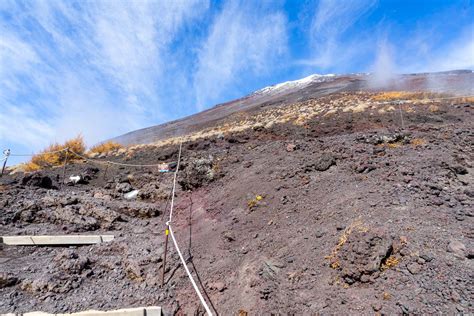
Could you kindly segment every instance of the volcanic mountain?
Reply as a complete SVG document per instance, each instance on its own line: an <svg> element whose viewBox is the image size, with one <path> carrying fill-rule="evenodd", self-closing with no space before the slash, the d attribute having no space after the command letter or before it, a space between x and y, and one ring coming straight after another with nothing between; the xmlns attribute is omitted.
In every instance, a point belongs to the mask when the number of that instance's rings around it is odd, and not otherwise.
<svg viewBox="0 0 474 316"><path fill-rule="evenodd" d="M66 247L11 246L0 243L0 313L20 313L38 310L54 313L113 309L155 305L162 306L166 315L204 315L203 308L171 240L164 263L166 233L174 175L177 181L171 225L178 245L204 299L216 315L343 315L448 314L473 314L474 202L474 90L474 75L471 70L439 73L402 75L382 80L372 75L315 75L265 88L242 98L177 121L132 132L114 139L129 146L31 173L11 172L0 178L0 235L114 235L113 241L93 245ZM172 172L161 172L165 162ZM180 168L176 170L181 141Z"/></svg>
<svg viewBox="0 0 474 316"><path fill-rule="evenodd" d="M427 91L460 95L474 95L474 73L470 70L451 71L434 73L411 74L392 76L379 83L375 75L365 74L341 75L311 75L303 79L281 83L261 89L245 97L217 105L207 110L185 118L167 123L130 132L112 139L124 145L139 144L146 144L191 134L223 123L234 113L253 113L281 105L295 103L317 98L339 92L370 91L389 91L393 90L412 91Z"/></svg>

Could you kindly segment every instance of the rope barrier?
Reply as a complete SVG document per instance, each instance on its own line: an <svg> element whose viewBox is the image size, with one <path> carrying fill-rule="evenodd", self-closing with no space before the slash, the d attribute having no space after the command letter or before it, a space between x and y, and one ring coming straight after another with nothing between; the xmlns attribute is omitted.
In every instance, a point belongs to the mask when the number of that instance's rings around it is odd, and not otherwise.
<svg viewBox="0 0 474 316"><path fill-rule="evenodd" d="M174 174L173 185L171 202L170 211L170 216L168 222L166 223L169 227L170 222L171 224L172 219L174 204L174 200L176 185L177 174L178 174L181 156L182 146L182 141L180 144L178 156L178 161L176 170Z"/></svg>
<svg viewBox="0 0 474 316"><path fill-rule="evenodd" d="M105 164L111 164L120 166L137 167L157 167L163 164L164 163L154 164L130 164L122 163L106 160L98 160L89 158L79 154L69 149L69 152L85 160L92 162L100 163Z"/></svg>
<svg viewBox="0 0 474 316"><path fill-rule="evenodd" d="M79 157L90 162L102 164L111 164L120 166L133 167L158 167L164 163L154 164L130 164L117 162L106 160L102 160L92 159L80 154L79 154L68 148L64 148L66 149L57 150L57 151L42 152L35 154L9 154L9 156L16 157L29 157L37 155L58 153L66 151ZM4 157L0 162L8 158ZM172 163L171 161L167 164ZM5 150L4 153L5 155Z"/></svg>
<svg viewBox="0 0 474 316"><path fill-rule="evenodd" d="M213 315L210 309L195 282L187 266L183 256L179 248L171 226L169 226L169 231L172 239L177 251L182 263L189 278L200 300L208 315L212 316Z"/></svg>
<svg viewBox="0 0 474 316"><path fill-rule="evenodd" d="M154 164L130 164L117 162L106 160L98 160L89 158L83 155L77 153L71 150L71 149L66 148L64 149L56 151L44 152L43 152L36 154L9 154L9 156L18 157L29 157L40 154L40 155L45 154L51 154L55 153L64 152L64 151L69 152L81 158L90 162L102 164L111 164L120 166L137 167L157 167L163 164L164 163ZM0 162L4 161L8 157L4 157ZM171 161L167 164L172 163Z"/></svg>
<svg viewBox="0 0 474 316"><path fill-rule="evenodd" d="M199 289L192 275L180 250L171 225L174 205L174 200L176 185L177 175L179 171L179 167L181 158L182 146L182 141L180 144L177 165L174 175L172 193L170 211L169 219L166 223L167 227L166 236L168 236L168 231L171 236L174 245L185 270L191 282L193 287L201 302L208 315L211 316L213 315L211 311ZM164 264L163 266L163 272L164 270Z"/></svg>
<svg viewBox="0 0 474 316"><path fill-rule="evenodd" d="M50 154L57 153L69 150L66 148L64 149L59 150L55 151L43 152L37 153L40 154ZM10 156L21 157L26 157L38 155L36 154L10 154Z"/></svg>

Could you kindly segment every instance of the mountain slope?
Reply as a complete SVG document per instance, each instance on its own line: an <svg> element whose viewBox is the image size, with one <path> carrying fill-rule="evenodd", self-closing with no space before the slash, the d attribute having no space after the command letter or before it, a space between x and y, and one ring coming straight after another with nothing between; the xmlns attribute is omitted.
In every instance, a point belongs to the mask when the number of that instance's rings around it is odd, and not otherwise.
<svg viewBox="0 0 474 316"><path fill-rule="evenodd" d="M125 145L138 144L147 144L194 133L224 122L230 115L241 112L254 112L271 107L313 99L338 92L361 91L386 91L395 90L418 91L430 91L448 93L459 95L474 95L474 75L472 71L451 71L449 72L417 74L404 75L393 77L382 83L373 82L372 77L366 74L342 75L312 75L302 79L283 83L261 89L245 97L222 104L216 106L207 110L185 118L159 125L130 132L117 137L112 140Z"/></svg>
<svg viewBox="0 0 474 316"><path fill-rule="evenodd" d="M199 116L203 123L192 127L190 118L182 120L182 126L192 128L209 126L207 132L184 140L171 226L189 267L217 315L289 314L294 315L332 314L342 315L399 314L443 314L472 313L472 278L474 251L473 217L474 199L474 163L473 159L474 97L452 97L439 93L366 91L359 88L368 80L345 76L307 85L301 89L281 94L282 89L293 89L298 83L278 86L260 93L273 100L261 108L248 103L249 109L213 122L204 113ZM178 160L178 144L169 141L159 144L133 146L98 159L68 163L65 168L53 168L30 174L8 174L0 179L0 227L2 235L61 234L114 234L116 239L109 243L79 247L15 247L0 245L0 312L17 313L37 310L60 313L94 309L109 309L156 305L163 306L166 315L203 315L203 310L173 245L169 244L166 266L163 262L166 225L174 173L161 173L155 164ZM452 93L466 91L466 78L472 81L472 73L440 73L444 88ZM392 85L418 90L432 74L408 76ZM83 182L63 184L71 175L82 175ZM355 91L328 93L336 84ZM308 94L322 92L326 95L307 99ZM166 272L164 286L160 287L162 270ZM124 195L138 189L133 200ZM209 110L218 115L226 106ZM103 159L126 164L106 164ZM280 94L274 98L266 92Z"/></svg>

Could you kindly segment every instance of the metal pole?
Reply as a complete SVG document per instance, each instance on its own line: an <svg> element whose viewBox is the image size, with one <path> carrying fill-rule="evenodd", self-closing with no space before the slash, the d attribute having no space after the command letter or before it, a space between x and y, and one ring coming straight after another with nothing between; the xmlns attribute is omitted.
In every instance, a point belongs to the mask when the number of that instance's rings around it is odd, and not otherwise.
<svg viewBox="0 0 474 316"><path fill-rule="evenodd" d="M6 149L8 150L4 150L4 152L3 152L5 156L3 165L2 169L0 177L1 176L3 176L6 166L8 158L10 155L10 149Z"/></svg>
<svg viewBox="0 0 474 316"><path fill-rule="evenodd" d="M164 284L164 280L166 264L167 253L169 230L169 226L167 226L165 232L165 244L163 258L163 262L161 280L161 286L163 289Z"/></svg>

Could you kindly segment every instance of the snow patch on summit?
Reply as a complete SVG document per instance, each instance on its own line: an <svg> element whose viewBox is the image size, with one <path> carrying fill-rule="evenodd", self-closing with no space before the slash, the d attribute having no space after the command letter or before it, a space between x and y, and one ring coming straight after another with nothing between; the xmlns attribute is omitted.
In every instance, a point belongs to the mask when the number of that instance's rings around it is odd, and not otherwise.
<svg viewBox="0 0 474 316"><path fill-rule="evenodd" d="M289 89L300 89L307 86L312 83L328 81L336 76L335 74L328 74L324 75L316 74L311 75L298 80L288 81L270 86L264 88L256 91L253 94L255 95L280 93Z"/></svg>

